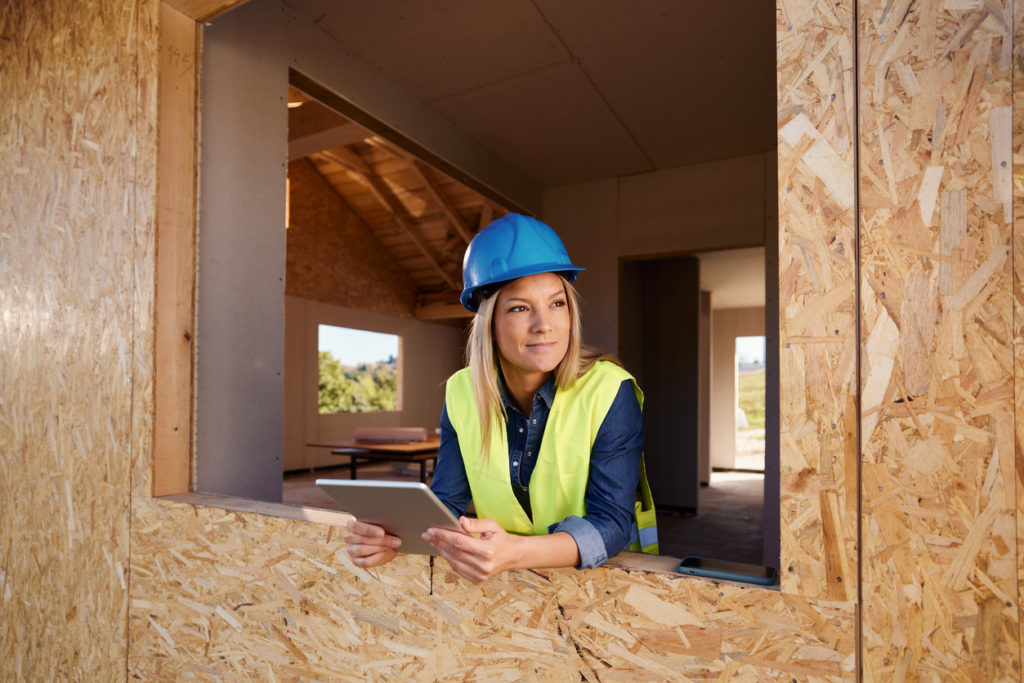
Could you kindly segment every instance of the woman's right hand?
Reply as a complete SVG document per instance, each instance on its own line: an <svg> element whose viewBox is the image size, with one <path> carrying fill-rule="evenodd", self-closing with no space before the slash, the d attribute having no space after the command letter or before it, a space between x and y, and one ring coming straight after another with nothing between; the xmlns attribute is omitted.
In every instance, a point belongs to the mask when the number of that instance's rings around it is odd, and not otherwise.
<svg viewBox="0 0 1024 683"><path fill-rule="evenodd" d="M372 567L384 564L394 559L401 541L398 537L387 534L381 527L352 519L348 524L348 530L344 537L347 544L346 550L356 566L364 568Z"/></svg>

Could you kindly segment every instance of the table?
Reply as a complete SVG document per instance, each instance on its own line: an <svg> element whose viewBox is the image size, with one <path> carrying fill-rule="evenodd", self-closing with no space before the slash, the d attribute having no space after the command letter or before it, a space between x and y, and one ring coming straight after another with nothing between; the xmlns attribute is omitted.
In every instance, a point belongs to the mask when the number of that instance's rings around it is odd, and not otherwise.
<svg viewBox="0 0 1024 683"><path fill-rule="evenodd" d="M386 443L349 440L308 444L309 446L330 447L332 454L350 455L350 479L357 479L357 465L373 462L395 462L418 463L420 467L420 481L426 484L426 466L428 462L436 462L440 438L436 436L423 441L415 442L400 442Z"/></svg>

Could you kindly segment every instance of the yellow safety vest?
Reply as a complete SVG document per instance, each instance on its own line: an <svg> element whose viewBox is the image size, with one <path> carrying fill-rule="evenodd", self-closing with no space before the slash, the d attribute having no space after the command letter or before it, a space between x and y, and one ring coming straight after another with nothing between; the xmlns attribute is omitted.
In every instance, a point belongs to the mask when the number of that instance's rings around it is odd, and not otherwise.
<svg viewBox="0 0 1024 683"><path fill-rule="evenodd" d="M598 432L623 380L630 379L642 408L643 394L630 374L613 362L599 361L569 388L556 390L529 487L529 493L533 519L529 518L513 493L509 468L507 435L504 422L498 419L490 433L489 457L481 457L482 436L473 394L469 368L464 368L449 378L446 387L446 408L449 419L456 431L476 511L479 517L495 519L504 530L521 535L539 535L548 533L548 528L571 515L584 516L591 450ZM635 512L638 523L630 550L658 553L655 512L642 458L640 472L640 499L636 503Z"/></svg>

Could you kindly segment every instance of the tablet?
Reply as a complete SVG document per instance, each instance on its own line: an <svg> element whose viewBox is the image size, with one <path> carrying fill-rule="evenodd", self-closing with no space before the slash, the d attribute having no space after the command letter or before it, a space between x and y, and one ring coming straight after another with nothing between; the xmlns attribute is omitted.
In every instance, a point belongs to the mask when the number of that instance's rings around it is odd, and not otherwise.
<svg viewBox="0 0 1024 683"><path fill-rule="evenodd" d="M776 572L774 568L766 566L697 557L686 557L679 564L677 571L686 574L710 578L766 585L774 585L776 578Z"/></svg>
<svg viewBox="0 0 1024 683"><path fill-rule="evenodd" d="M360 521L374 524L382 527L390 534L403 539L398 552L436 555L437 551L428 543L422 540L421 534L431 527L447 528L464 533L458 521L447 508L433 493L426 484L419 482L396 481L316 479L316 484L333 498L348 512L352 514Z"/></svg>

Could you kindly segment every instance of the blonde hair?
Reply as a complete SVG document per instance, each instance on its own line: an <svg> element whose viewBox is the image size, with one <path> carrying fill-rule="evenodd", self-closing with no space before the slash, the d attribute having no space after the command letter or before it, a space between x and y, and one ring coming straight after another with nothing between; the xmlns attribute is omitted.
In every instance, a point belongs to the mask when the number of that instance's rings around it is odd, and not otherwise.
<svg viewBox="0 0 1024 683"><path fill-rule="evenodd" d="M470 369L472 389L480 423L482 457L487 460L492 428L500 427L500 420L507 419L502 401L497 378L498 361L493 331L493 319L499 290L482 301L473 320L466 349L466 359ZM576 380L588 372L598 360L607 360L621 365L617 359L583 343L579 309L580 297L572 283L562 278L570 320L569 337L565 356L555 369L556 387L563 389L571 387Z"/></svg>

